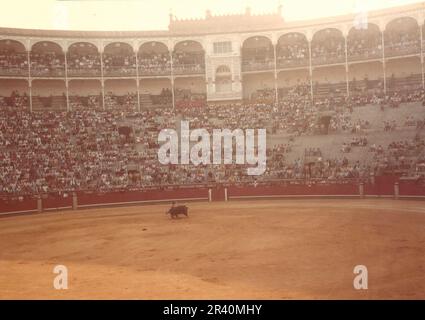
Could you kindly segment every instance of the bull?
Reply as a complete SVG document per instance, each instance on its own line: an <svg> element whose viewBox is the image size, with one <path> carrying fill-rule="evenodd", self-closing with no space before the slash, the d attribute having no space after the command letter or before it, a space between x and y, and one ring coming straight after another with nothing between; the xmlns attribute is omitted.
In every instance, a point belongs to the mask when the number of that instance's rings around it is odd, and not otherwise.
<svg viewBox="0 0 425 320"><path fill-rule="evenodd" d="M178 218L178 214L179 216L180 214L185 216L188 217L188 207L184 205L180 205L182 206L174 206L169 209L166 213L166 214L170 214L172 219L177 218Z"/></svg>

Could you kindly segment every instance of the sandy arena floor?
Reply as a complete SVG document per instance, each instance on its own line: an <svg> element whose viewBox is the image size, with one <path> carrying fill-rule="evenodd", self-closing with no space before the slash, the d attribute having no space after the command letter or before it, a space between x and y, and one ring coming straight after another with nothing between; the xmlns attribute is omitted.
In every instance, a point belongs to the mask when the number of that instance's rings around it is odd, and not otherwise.
<svg viewBox="0 0 425 320"><path fill-rule="evenodd" d="M385 200L274 200L219 203L190 203L190 217L171 220L164 213L168 205L136 206L121 208L93 209L80 211L0 218L0 298L99 299L259 299L324 298L363 299L402 298L425 299L425 202ZM355 265L366 265L369 275L369 289L358 291L353 288L354 270ZM69 273L69 290L59 290L53 288L55 265L66 265Z"/></svg>

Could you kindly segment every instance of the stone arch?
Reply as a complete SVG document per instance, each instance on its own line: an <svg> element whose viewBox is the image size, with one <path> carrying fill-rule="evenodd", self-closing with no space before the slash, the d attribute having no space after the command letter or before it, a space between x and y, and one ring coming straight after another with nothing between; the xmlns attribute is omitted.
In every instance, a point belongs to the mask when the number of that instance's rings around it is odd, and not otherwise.
<svg viewBox="0 0 425 320"><path fill-rule="evenodd" d="M336 28L326 28L318 31L314 34L312 40L311 44L312 56L312 60L313 64L317 65L324 64L330 64L341 63L345 61L345 39L343 35L342 31Z"/></svg>
<svg viewBox="0 0 425 320"><path fill-rule="evenodd" d="M382 34L380 30L379 26L373 23L368 23L367 28L363 29L352 27L349 31L347 37L347 49L348 59L351 61L366 59L376 59L382 57Z"/></svg>
<svg viewBox="0 0 425 320"><path fill-rule="evenodd" d="M28 76L28 58L25 46L22 42L11 39L0 39L0 53L2 56L2 60L7 64L0 64L0 75L7 76Z"/></svg>
<svg viewBox="0 0 425 320"><path fill-rule="evenodd" d="M243 41L241 50L242 60L242 71L268 70L272 70L274 67L274 48L272 42L269 37L263 36L251 36Z"/></svg>
<svg viewBox="0 0 425 320"><path fill-rule="evenodd" d="M215 84L216 92L228 92L232 91L232 73L230 67L226 65L221 65L216 68L215 75Z"/></svg>
<svg viewBox="0 0 425 320"><path fill-rule="evenodd" d="M30 56L31 66L31 75L35 77L65 77L65 57L63 49L61 45L56 42L52 41L38 41L32 45L31 50Z"/></svg>
<svg viewBox="0 0 425 320"><path fill-rule="evenodd" d="M162 42L154 41L148 41L141 44L138 50L138 55L139 75L143 76L154 75L170 75L171 62L170 53L168 49L167 45Z"/></svg>
<svg viewBox="0 0 425 320"><path fill-rule="evenodd" d="M69 46L67 52L67 61L68 75L69 77L76 76L100 76L101 72L101 68L100 53L97 46L90 42L75 42Z"/></svg>
<svg viewBox="0 0 425 320"><path fill-rule="evenodd" d="M278 68L292 67L301 66L309 66L309 47L307 37L303 33L295 32L291 32L281 35L278 40L276 50L277 60L277 64Z"/></svg>
<svg viewBox="0 0 425 320"><path fill-rule="evenodd" d="M193 40L179 41L174 47L173 56L173 69L176 74L205 74L205 52L203 47L201 43L197 41Z"/></svg>
<svg viewBox="0 0 425 320"><path fill-rule="evenodd" d="M400 17L392 20L387 23L384 33L385 43L385 53L386 57L400 56L405 55L416 54L420 53L420 31L418 23L416 19L412 17Z"/></svg>
<svg viewBox="0 0 425 320"><path fill-rule="evenodd" d="M108 77L132 77L136 75L136 58L135 53L132 46L126 42L121 42L111 42L104 47L103 56L103 61L104 75Z"/></svg>

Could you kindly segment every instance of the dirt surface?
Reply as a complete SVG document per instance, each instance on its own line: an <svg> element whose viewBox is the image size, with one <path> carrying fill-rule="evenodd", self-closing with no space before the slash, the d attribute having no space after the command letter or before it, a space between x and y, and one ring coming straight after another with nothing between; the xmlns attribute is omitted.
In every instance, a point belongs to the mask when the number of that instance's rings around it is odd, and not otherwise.
<svg viewBox="0 0 425 320"><path fill-rule="evenodd" d="M37 215L0 218L0 298L51 299L287 299L295 298L347 299L363 299L402 298L425 299L425 202L385 200L274 200L219 203L189 203L189 217L172 220L164 214L168 205L139 206L46 213ZM57 265L64 265L68 268L69 290L55 290L53 286L54 275L53 268ZM368 269L368 290L354 290L353 283L355 276L353 270L356 265L365 265Z"/></svg>

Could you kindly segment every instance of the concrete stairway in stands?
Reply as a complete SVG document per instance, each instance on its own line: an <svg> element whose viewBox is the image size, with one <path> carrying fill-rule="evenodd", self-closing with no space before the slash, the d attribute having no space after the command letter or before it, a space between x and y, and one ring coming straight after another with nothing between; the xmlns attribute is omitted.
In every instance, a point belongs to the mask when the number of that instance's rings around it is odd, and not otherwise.
<svg viewBox="0 0 425 320"><path fill-rule="evenodd" d="M51 100L51 105L52 109L56 110L60 110L62 111L66 110L66 98L63 96L53 96Z"/></svg>
<svg viewBox="0 0 425 320"><path fill-rule="evenodd" d="M149 108L153 107L153 102L150 93L146 90L142 90L144 91L140 92L140 106L142 109L145 108Z"/></svg>
<svg viewBox="0 0 425 320"><path fill-rule="evenodd" d="M66 98L63 96L41 97L33 96L32 99L32 107L33 111L62 111L66 110Z"/></svg>

